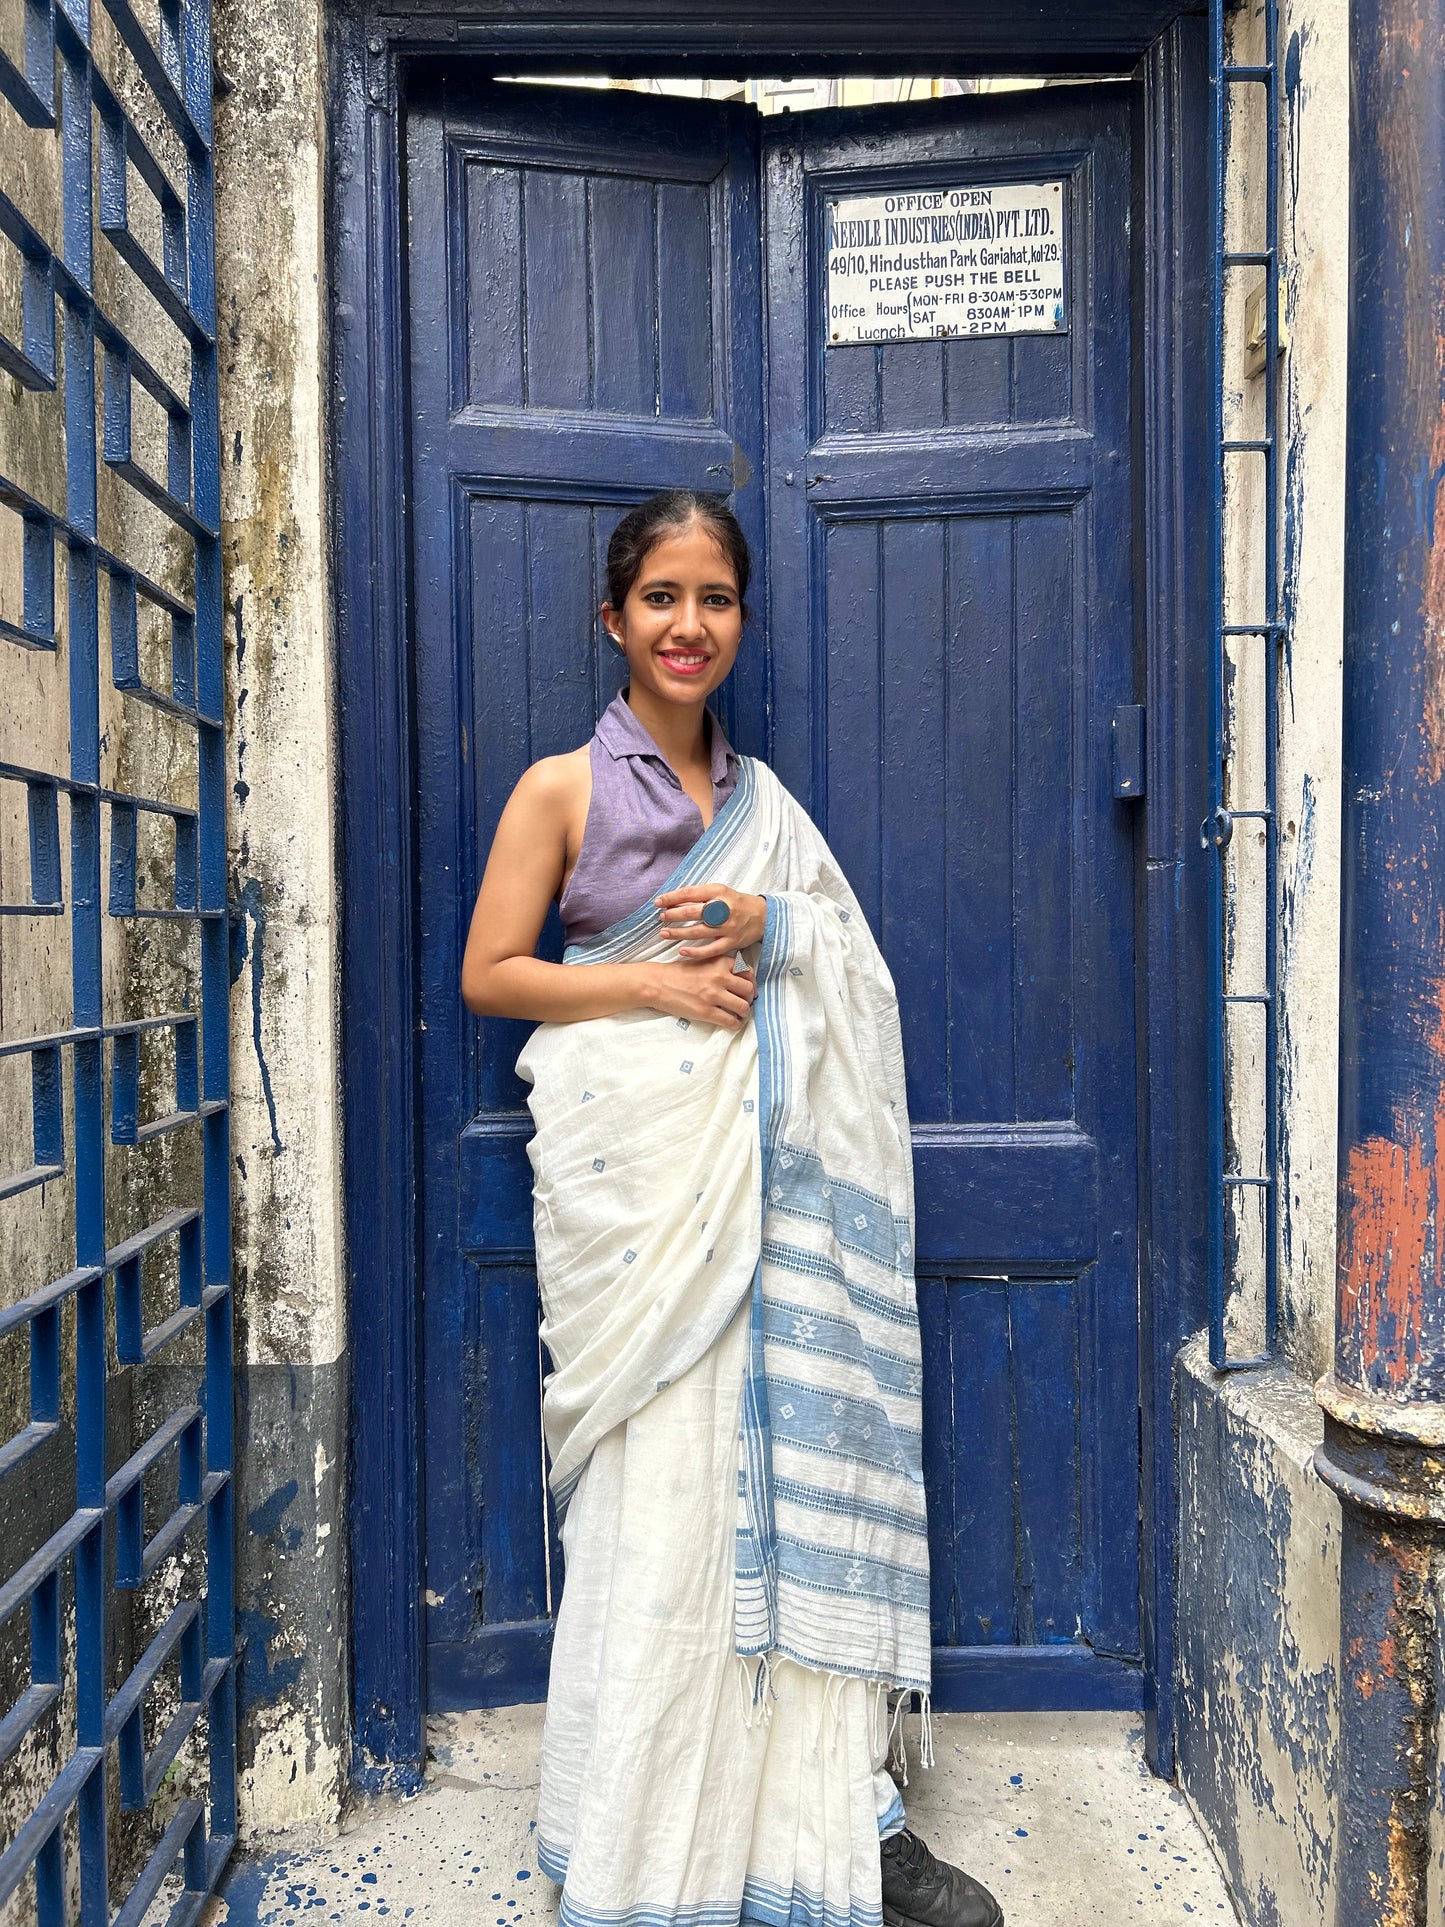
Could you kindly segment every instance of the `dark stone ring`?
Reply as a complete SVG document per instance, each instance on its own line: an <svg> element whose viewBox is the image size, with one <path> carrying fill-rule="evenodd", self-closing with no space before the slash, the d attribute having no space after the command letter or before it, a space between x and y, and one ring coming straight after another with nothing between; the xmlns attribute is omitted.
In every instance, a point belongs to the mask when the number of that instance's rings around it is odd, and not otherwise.
<svg viewBox="0 0 1445 1927"><path fill-rule="evenodd" d="M704 904L700 913L702 922L712 928L719 928L729 920L730 910L728 903L723 899L711 899Z"/></svg>

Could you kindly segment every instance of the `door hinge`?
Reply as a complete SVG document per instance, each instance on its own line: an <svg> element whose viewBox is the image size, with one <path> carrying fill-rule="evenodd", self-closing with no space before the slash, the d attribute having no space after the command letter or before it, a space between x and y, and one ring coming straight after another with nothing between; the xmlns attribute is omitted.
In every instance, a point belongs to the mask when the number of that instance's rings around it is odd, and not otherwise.
<svg viewBox="0 0 1445 1927"><path fill-rule="evenodd" d="M1142 704L1126 704L1115 707L1112 724L1113 796L1123 800L1138 800L1145 795L1145 710Z"/></svg>

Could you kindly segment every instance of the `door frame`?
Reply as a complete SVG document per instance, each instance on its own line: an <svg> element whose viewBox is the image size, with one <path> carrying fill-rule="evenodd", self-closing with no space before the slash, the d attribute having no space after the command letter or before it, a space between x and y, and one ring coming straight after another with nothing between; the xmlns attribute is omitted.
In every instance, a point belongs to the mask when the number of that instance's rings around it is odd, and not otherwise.
<svg viewBox="0 0 1445 1927"><path fill-rule="evenodd" d="M1195 505L1208 499L1208 54L1204 18L1177 14L1177 0L1119 10L1114 0L1059 0L1045 32L1032 5L923 5L907 26L866 0L782 11L759 0L720 0L703 20L678 0L638 0L593 11L566 0L478 0L448 9L408 0L331 0L327 55L331 111L327 249L330 295L332 510L341 786L337 801L341 879L342 1065L352 1404L349 1504L354 1779L363 1787L409 1789L421 1782L425 1753L420 1335L416 1195L419 1155L413 745L416 701L409 642L401 136L408 65L418 57L462 50L492 72L871 72L1132 74L1134 98L1136 529L1136 691L1148 710L1146 797L1136 839L1137 1084L1140 1110L1141 1609L1146 1750L1156 1772L1172 1774L1176 1451L1171 1380L1178 1347L1206 1318L1207 1164L1205 1057L1206 866L1198 832L1208 800L1207 544L1197 539ZM949 1704L997 1708L997 1683L971 1690L951 1673Z"/></svg>

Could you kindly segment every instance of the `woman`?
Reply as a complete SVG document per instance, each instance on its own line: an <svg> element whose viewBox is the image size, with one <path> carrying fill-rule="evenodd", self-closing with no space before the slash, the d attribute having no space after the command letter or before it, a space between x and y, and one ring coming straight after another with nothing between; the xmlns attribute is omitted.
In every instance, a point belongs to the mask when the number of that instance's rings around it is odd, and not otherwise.
<svg viewBox="0 0 1445 1927"><path fill-rule="evenodd" d="M920 1455L920 1358L911 1264L911 1167L896 997L856 901L814 826L763 764L735 755L705 703L729 673L741 642L750 559L741 529L720 498L673 490L632 510L612 536L602 619L631 679L585 747L530 767L503 811L473 916L462 993L473 1012L540 1020L517 1065L532 1087L535 1232L550 1375L543 1413L567 1565L547 1705L538 1824L541 1867L562 1886L561 1918L574 1926L723 1927L740 1919L802 1927L996 1927L993 1897L910 1834L885 1756L913 1692L922 1695L924 1761L930 1756L927 1546ZM562 966L532 954L554 897L569 937Z"/></svg>

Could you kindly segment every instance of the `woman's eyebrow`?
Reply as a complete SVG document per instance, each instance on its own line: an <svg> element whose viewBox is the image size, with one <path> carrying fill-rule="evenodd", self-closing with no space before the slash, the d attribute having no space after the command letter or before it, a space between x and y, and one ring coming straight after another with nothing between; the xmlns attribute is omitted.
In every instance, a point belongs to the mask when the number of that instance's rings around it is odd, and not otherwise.
<svg viewBox="0 0 1445 1927"><path fill-rule="evenodd" d="M639 585L638 593L644 593L653 589L679 590L682 584L670 579L650 579ZM736 583L720 581L699 585L704 592L724 591L730 594L736 594Z"/></svg>

